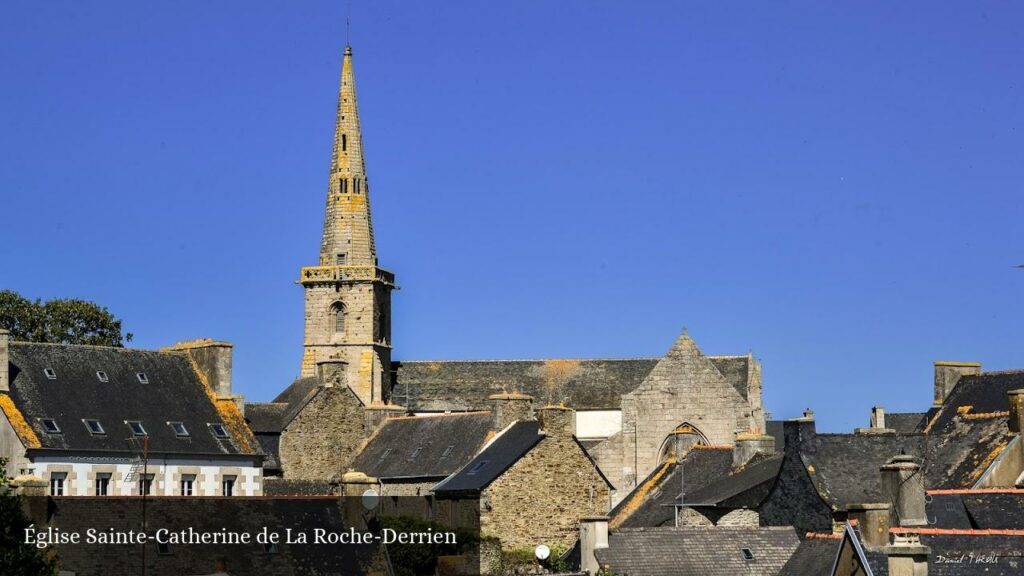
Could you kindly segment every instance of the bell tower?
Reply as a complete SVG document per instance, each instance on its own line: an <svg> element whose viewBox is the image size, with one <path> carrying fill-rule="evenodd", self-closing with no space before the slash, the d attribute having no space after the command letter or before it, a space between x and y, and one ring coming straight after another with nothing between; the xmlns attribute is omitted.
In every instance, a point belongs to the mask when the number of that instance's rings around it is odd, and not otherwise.
<svg viewBox="0 0 1024 576"><path fill-rule="evenodd" d="M301 377L315 376L317 360L340 359L347 361L347 383L366 405L385 402L390 383L391 331L390 327L391 291L396 288L394 274L378 267L371 216L369 183L366 173L356 94L351 46L346 46L343 58L322 240L318 265L301 268L299 283L305 291L304 348L301 369Z"/></svg>

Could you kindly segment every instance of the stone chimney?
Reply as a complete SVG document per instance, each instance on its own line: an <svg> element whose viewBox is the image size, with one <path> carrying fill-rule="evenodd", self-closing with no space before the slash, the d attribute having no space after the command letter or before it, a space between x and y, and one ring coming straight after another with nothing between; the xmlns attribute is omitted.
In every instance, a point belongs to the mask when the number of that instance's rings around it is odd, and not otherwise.
<svg viewBox="0 0 1024 576"><path fill-rule="evenodd" d="M10 388L10 375L9 364L10 360L9 351L9 345L11 338L10 331L0 328L0 392L9 392Z"/></svg>
<svg viewBox="0 0 1024 576"><path fill-rule="evenodd" d="M239 400L232 393L232 364L233 344L226 342L215 341L211 339L199 339L190 341L180 342L166 349L170 351L178 351L186 353L208 384L215 392L217 399Z"/></svg>
<svg viewBox="0 0 1024 576"><path fill-rule="evenodd" d="M347 370L348 362L342 359L323 359L316 362L316 377L319 385L325 387L343 387L347 385Z"/></svg>
<svg viewBox="0 0 1024 576"><path fill-rule="evenodd" d="M580 534L579 538L581 557L580 570L594 576L601 570L594 550L608 548L608 528L609 518L605 516L587 516L580 519Z"/></svg>
<svg viewBox="0 0 1024 576"><path fill-rule="evenodd" d="M541 433L552 436L563 435L575 435L575 410L564 406L549 405L537 410L537 414L541 425Z"/></svg>
<svg viewBox="0 0 1024 576"><path fill-rule="evenodd" d="M925 507L926 496L923 476L920 466L911 455L901 455L894 457L881 467L881 480L882 492L885 499L892 504L892 525L908 527L928 525Z"/></svg>
<svg viewBox="0 0 1024 576"><path fill-rule="evenodd" d="M1024 389L1016 389L1008 392L1009 409L1010 413L1009 422L1009 427L1010 431L1020 435L1024 432Z"/></svg>
<svg viewBox="0 0 1024 576"><path fill-rule="evenodd" d="M890 505L886 503L854 503L847 506L850 520L856 520L862 536L866 544L877 547L882 547L889 544L890 514Z"/></svg>
<svg viewBox="0 0 1024 576"><path fill-rule="evenodd" d="M751 431L752 432L741 432L736 435L735 444L733 452L733 466L736 467L744 465L752 459L758 453L770 455L775 453L775 439L773 436Z"/></svg>
<svg viewBox="0 0 1024 576"><path fill-rule="evenodd" d="M936 361L934 364L934 404L939 405L943 404L945 400L953 389L961 377L967 375L977 375L981 373L981 364L974 362L964 362Z"/></svg>
<svg viewBox="0 0 1024 576"><path fill-rule="evenodd" d="M493 419L492 428L496 431L502 430L512 423L518 420L533 420L533 396L514 392L510 393L504 392L488 396L492 406L492 415Z"/></svg>
<svg viewBox="0 0 1024 576"><path fill-rule="evenodd" d="M888 576L928 576L928 557L931 549L921 544L919 535L895 535L893 544L883 549L888 558Z"/></svg>
<svg viewBox="0 0 1024 576"><path fill-rule="evenodd" d="M48 485L46 481L36 476L26 475L19 475L12 480L11 484L15 494L22 496L21 501L22 509L31 522L43 527L47 522L47 514L49 505L46 498Z"/></svg>
<svg viewBox="0 0 1024 576"><path fill-rule="evenodd" d="M873 434L896 434L895 430L886 427L885 410L883 406L874 406L871 411L870 424L868 428L859 428L855 429L855 433L860 435Z"/></svg>

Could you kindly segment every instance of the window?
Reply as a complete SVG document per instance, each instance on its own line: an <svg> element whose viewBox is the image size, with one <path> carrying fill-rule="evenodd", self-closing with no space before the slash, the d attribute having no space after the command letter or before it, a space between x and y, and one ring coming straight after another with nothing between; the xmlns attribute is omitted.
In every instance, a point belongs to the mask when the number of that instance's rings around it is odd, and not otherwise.
<svg viewBox="0 0 1024 576"><path fill-rule="evenodd" d="M188 437L189 433L186 428L182 422L169 422L168 424L172 427L177 437Z"/></svg>
<svg viewBox="0 0 1024 576"><path fill-rule="evenodd" d="M347 134L342 134L342 151L346 151L347 149Z"/></svg>
<svg viewBox="0 0 1024 576"><path fill-rule="evenodd" d="M444 459L450 456L453 451L454 447L454 445L450 445L445 448L445 449L440 457L440 459Z"/></svg>
<svg viewBox="0 0 1024 576"><path fill-rule="evenodd" d="M422 451L424 447L417 447L412 453L410 456L409 460L415 460Z"/></svg>
<svg viewBox="0 0 1024 576"><path fill-rule="evenodd" d="M90 419L84 419L83 421L91 435L104 435L105 431L101 424L98 420Z"/></svg>
<svg viewBox="0 0 1024 576"><path fill-rule="evenodd" d="M139 486L139 495L150 495L154 478L154 474L146 474L140 475Z"/></svg>
<svg viewBox="0 0 1024 576"><path fill-rule="evenodd" d="M109 473L97 473L95 481L95 494L98 496L105 496L109 495L109 489L111 474Z"/></svg>
<svg viewBox="0 0 1024 576"><path fill-rule="evenodd" d="M469 471L466 475L474 475L477 473L489 463L489 461L480 461L474 465Z"/></svg>
<svg viewBox="0 0 1024 576"><path fill-rule="evenodd" d="M65 473L55 473L51 473L50 482L50 496L64 496L64 487L67 474Z"/></svg>
<svg viewBox="0 0 1024 576"><path fill-rule="evenodd" d="M103 371L98 371L97 370L96 375L99 381L105 383L109 381L109 378L107 373Z"/></svg>
<svg viewBox="0 0 1024 576"><path fill-rule="evenodd" d="M157 542L157 551L158 555L171 555L171 548L169 542L163 541L165 542Z"/></svg>
<svg viewBox="0 0 1024 576"><path fill-rule="evenodd" d="M341 266L342 266L346 265L347 257L348 256L344 253L340 253L336 255L336 265Z"/></svg>
<svg viewBox="0 0 1024 576"><path fill-rule="evenodd" d="M340 334L345 332L345 306L340 303L334 303L331 308L332 312L335 316L335 323L334 332Z"/></svg>
<svg viewBox="0 0 1024 576"><path fill-rule="evenodd" d="M194 493L194 486L196 475L190 474L186 474L182 476L180 483L180 496L192 496Z"/></svg>
<svg viewBox="0 0 1024 576"><path fill-rule="evenodd" d="M269 542L263 543L264 552L267 554L278 554L278 547L277 543Z"/></svg>
<svg viewBox="0 0 1024 576"><path fill-rule="evenodd" d="M391 454L392 450L391 448L387 448L381 455L379 458L379 461L383 461L386 458Z"/></svg>
<svg viewBox="0 0 1024 576"><path fill-rule="evenodd" d="M51 368L45 368L44 370L44 374L47 379L51 380L55 380L57 377L56 371Z"/></svg>
<svg viewBox="0 0 1024 576"><path fill-rule="evenodd" d="M233 489L235 484L236 476L224 476L222 483L222 496L233 496Z"/></svg>
<svg viewBox="0 0 1024 576"><path fill-rule="evenodd" d="M54 434L61 433L61 430L57 424L54 419L44 418L40 420L40 421L44 428L47 433Z"/></svg>
<svg viewBox="0 0 1024 576"><path fill-rule="evenodd" d="M356 179L353 179L354 187L354 193L356 194L360 194L360 181L357 177Z"/></svg>
<svg viewBox="0 0 1024 576"><path fill-rule="evenodd" d="M148 376L144 372L140 372L136 374L136 376L139 382L143 384L148 384L149 382Z"/></svg>
<svg viewBox="0 0 1024 576"><path fill-rule="evenodd" d="M140 421L127 421L126 423L128 424L134 436L146 436L147 433Z"/></svg>
<svg viewBox="0 0 1024 576"><path fill-rule="evenodd" d="M348 193L348 180L343 178L339 180L339 188L341 193L344 194Z"/></svg>
<svg viewBox="0 0 1024 576"><path fill-rule="evenodd" d="M744 559L744 560L749 561L753 560L754 559L754 555L752 551L748 548L747 548L740 549Z"/></svg>
<svg viewBox="0 0 1024 576"><path fill-rule="evenodd" d="M210 424L210 427L215 437L223 439L227 439L229 436L227 431L225 427L221 424Z"/></svg>

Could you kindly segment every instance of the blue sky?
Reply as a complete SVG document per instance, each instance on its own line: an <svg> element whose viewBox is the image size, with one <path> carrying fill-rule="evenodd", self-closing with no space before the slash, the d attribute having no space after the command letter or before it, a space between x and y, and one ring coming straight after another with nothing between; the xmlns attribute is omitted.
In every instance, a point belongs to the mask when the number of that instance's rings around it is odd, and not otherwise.
<svg viewBox="0 0 1024 576"><path fill-rule="evenodd" d="M1007 2L516 2L172 2L5 2L0 9L0 285L33 297L83 297L102 303L120 316L140 347L159 347L186 338L211 337L235 342L235 387L252 400L269 400L296 375L300 360L302 299L297 269L317 261L345 17L349 11L380 264L396 272L402 289L394 299L396 359L661 356L685 326L709 355L754 352L763 362L766 404L775 417L792 417L810 405L824 430L864 426L874 403L899 411L925 410L931 401L933 359L977 360L991 370L1024 367L1020 298L1024 281L1021 223L1024 174L1024 6Z"/></svg>

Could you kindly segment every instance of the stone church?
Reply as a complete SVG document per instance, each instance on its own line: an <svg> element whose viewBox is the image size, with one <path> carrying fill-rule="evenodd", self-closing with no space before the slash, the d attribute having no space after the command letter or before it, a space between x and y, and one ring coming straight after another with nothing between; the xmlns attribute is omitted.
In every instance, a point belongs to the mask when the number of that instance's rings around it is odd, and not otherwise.
<svg viewBox="0 0 1024 576"><path fill-rule="evenodd" d="M539 405L559 405L574 409L574 435L613 486L619 499L661 463L695 444L732 445L738 435L764 435L765 413L762 401L760 364L752 355L706 356L685 331L662 358L505 360L501 361L396 361L392 358L391 295L396 286L395 275L379 266L374 240L369 185L357 103L352 50L348 46L344 53L328 182L323 232L317 265L301 268L299 279L305 298L303 353L299 378L270 403L247 403L246 417L267 453L266 474L286 481L337 482L381 423L391 417L490 410L493 395L511 392L529 396Z"/></svg>

